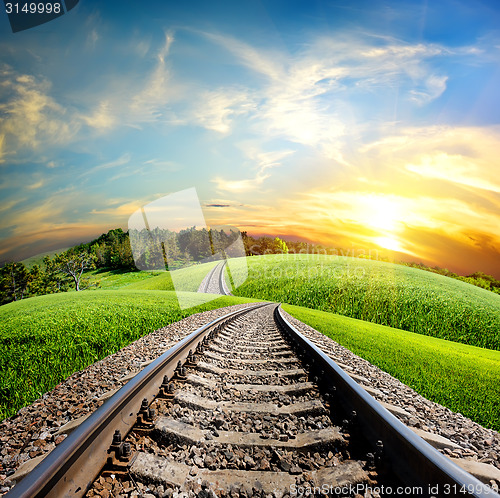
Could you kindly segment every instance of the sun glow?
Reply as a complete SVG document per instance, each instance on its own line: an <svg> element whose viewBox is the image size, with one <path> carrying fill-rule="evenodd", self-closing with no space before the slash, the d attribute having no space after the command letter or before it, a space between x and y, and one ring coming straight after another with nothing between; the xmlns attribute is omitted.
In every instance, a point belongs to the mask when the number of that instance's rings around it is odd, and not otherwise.
<svg viewBox="0 0 500 498"><path fill-rule="evenodd" d="M393 200L383 197L369 197L366 208L368 211L365 223L370 228L392 232L397 229L401 209Z"/></svg>
<svg viewBox="0 0 500 498"><path fill-rule="evenodd" d="M394 238L390 237L378 237L374 239L374 242L381 247L389 250L396 251L402 251L403 249L399 241Z"/></svg>
<svg viewBox="0 0 500 498"><path fill-rule="evenodd" d="M402 251L403 249L400 240L394 235L402 229L403 206L393 199L383 196L374 196L367 197L365 209L366 209L364 223L366 226L374 231L379 232L379 236L373 238L372 240L381 247L393 251Z"/></svg>

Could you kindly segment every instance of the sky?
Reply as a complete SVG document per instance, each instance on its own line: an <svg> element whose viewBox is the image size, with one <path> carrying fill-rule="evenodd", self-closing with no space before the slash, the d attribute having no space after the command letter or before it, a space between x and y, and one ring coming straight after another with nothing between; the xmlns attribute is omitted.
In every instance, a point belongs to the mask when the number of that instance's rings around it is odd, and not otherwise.
<svg viewBox="0 0 500 498"><path fill-rule="evenodd" d="M465 275L480 270L500 278L500 91L500 6L497 1L474 0L362 1L235 1L131 2L81 0L74 9L57 19L29 30L12 33L5 12L0 17L0 260L18 259L92 239L114 227L127 229L129 217L143 206L169 194L196 188L207 225L230 224L255 235L264 234L317 242L352 249L376 248L394 253L399 258L448 268Z"/></svg>

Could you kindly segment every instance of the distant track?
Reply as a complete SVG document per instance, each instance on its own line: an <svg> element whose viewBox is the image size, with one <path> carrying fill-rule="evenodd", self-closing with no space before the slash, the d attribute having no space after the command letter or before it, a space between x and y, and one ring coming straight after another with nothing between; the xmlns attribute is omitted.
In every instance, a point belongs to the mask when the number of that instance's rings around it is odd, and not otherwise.
<svg viewBox="0 0 500 498"><path fill-rule="evenodd" d="M232 295L228 288L224 275L224 270L227 263L225 260L220 262L212 268L202 282L199 287L198 292L203 293L208 293L226 295Z"/></svg>
<svg viewBox="0 0 500 498"><path fill-rule="evenodd" d="M421 487L423 496L430 496L429 483L441 490L436 496L470 496L498 498L497 494L435 450L400 422L376 401L343 370L289 323L277 305L265 303L235 311L203 326L178 343L139 373L84 422L9 493L7 497L74 496L96 496L104 484L111 486L112 496L137 494L139 487L173 487L182 491L193 491L201 497L233 492L250 496L282 495L307 486ZM460 493L463 487L472 493ZM340 496L355 496L349 492Z"/></svg>

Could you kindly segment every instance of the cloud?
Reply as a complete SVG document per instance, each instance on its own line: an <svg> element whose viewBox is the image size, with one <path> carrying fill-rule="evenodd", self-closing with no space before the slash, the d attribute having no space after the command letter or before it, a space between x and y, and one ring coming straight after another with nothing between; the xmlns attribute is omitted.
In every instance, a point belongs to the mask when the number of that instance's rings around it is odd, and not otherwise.
<svg viewBox="0 0 500 498"><path fill-rule="evenodd" d="M4 212L9 211L14 207L17 205L26 201L26 198L19 198L17 199L13 199L9 201L5 200L0 204L0 212Z"/></svg>
<svg viewBox="0 0 500 498"><path fill-rule="evenodd" d="M100 37L98 33L96 28L94 27L88 34L87 38L86 43L87 48L93 50L95 49L98 41L99 41Z"/></svg>
<svg viewBox="0 0 500 498"><path fill-rule="evenodd" d="M218 132L222 134L228 134L231 130L231 123L234 118L248 113L255 109L255 104L249 96L247 92L224 89L225 90L203 91L197 101L196 106L193 110L191 119L204 128Z"/></svg>
<svg viewBox="0 0 500 498"><path fill-rule="evenodd" d="M293 150L263 151L256 145L246 142L239 145L248 159L249 158L253 164L253 169L258 170L253 178L240 180L227 180L219 176L211 181L216 184L217 190L222 191L236 192L239 193L252 191L260 187L266 179L272 176L268 170L280 166L282 160L296 152Z"/></svg>
<svg viewBox="0 0 500 498"><path fill-rule="evenodd" d="M141 58L144 58L147 54L149 52L151 43L150 40L140 39L136 39L131 42L130 50L132 50L138 54Z"/></svg>
<svg viewBox="0 0 500 498"><path fill-rule="evenodd" d="M109 100L105 100L100 102L96 108L92 111L90 115L81 115L81 117L86 124L91 127L96 129L101 132L108 130L112 128L116 125L117 121L117 117L113 113L112 105Z"/></svg>
<svg viewBox="0 0 500 498"><path fill-rule="evenodd" d="M263 151L260 146L257 145L250 142L242 142L239 147L244 153L246 157L252 161L261 173L268 169L282 165L281 164L282 160L294 154L295 150L290 149L270 151Z"/></svg>
<svg viewBox="0 0 500 498"><path fill-rule="evenodd" d="M144 203L140 201L134 201L114 200L108 204L112 204L112 207L106 208L101 208L92 210L92 214L97 214L111 216L115 218L124 218L129 216L142 207Z"/></svg>
<svg viewBox="0 0 500 498"><path fill-rule="evenodd" d="M73 139L80 128L81 124L72 111L64 107L49 95L51 86L49 81L25 74L20 74L8 67L3 70L4 81L0 87L0 112L2 116L0 120L0 135L10 148L3 153L14 154L19 147L27 147L33 149L39 149L47 145L64 144Z"/></svg>
<svg viewBox="0 0 500 498"><path fill-rule="evenodd" d="M109 85L97 94L87 95L81 91L78 97L61 95L59 101L51 95L52 85L48 79L28 74L22 74L5 65L1 68L2 82L0 90L0 163L5 161L5 155L15 155L19 149L41 150L45 147L55 145L66 145L77 139L89 139L89 132L96 132L100 135L122 126L140 127L141 123L152 123L160 120L174 122L175 118L167 107L171 99L180 89L171 83L170 71L167 67L167 58L174 39L172 33L166 33L164 42L159 48L152 69L140 78L135 77L131 78L122 74L111 77ZM94 46L100 38L94 27L89 33L87 43ZM60 102L67 97L71 98L72 105L64 105Z"/></svg>
<svg viewBox="0 0 500 498"><path fill-rule="evenodd" d="M438 179L471 187L475 189L480 189L489 190L493 192L500 193L500 181L491 181L485 178L481 178L481 175L489 171L483 172L478 162L470 159L459 154L449 154L442 152L438 152L431 155L422 155L419 164L407 164L405 169L424 177Z"/></svg>
<svg viewBox="0 0 500 498"><path fill-rule="evenodd" d="M100 133L112 131L118 127L127 126L138 128L147 123L170 122L178 122L169 106L177 97L180 91L180 86L176 86L172 81L171 71L168 66L167 61L171 47L174 42L174 35L170 32L166 32L163 44L158 49L149 69L137 77L137 73L131 74L113 74L109 79L109 83L98 96L91 94L92 104L97 98L98 102L91 106L84 103L82 107L90 107L89 111L85 108L79 115L80 120L92 129ZM137 40L138 50L130 48L130 52L136 52L136 57L144 58L150 50L150 41Z"/></svg>
<svg viewBox="0 0 500 498"><path fill-rule="evenodd" d="M231 36L215 33L203 32L202 35L213 42L221 46L230 52L248 68L261 74L271 79L276 80L280 78L283 74L283 60L279 52L275 52L259 50Z"/></svg>
<svg viewBox="0 0 500 498"><path fill-rule="evenodd" d="M464 47L451 49L438 44L409 43L390 37L378 37L365 33L347 33L311 38L294 53L253 46L231 36L206 32L201 35L232 55L238 64L250 71L247 86L239 93L244 95L243 103L248 102L242 113L239 101L226 101L223 96L231 95L231 87L224 86L210 92L214 99L204 98L207 103L203 110L194 112L194 119L207 128L229 135L238 123L237 118L246 118L246 126L251 132L269 139L282 139L315 149L324 157L334 160L338 165L352 166L347 154L348 144L365 129L364 115L369 120L377 119L377 112L387 115L386 98L402 98L409 105L423 106L440 97L446 90L449 76L442 61L464 56ZM356 100L364 102L367 95L372 95L373 105L360 107ZM253 183L247 181L233 185L240 189L249 189Z"/></svg>
<svg viewBox="0 0 500 498"><path fill-rule="evenodd" d="M26 188L29 190L35 190L40 188L44 186L45 184L45 180L41 179L40 180L32 184L28 185L26 185Z"/></svg>
<svg viewBox="0 0 500 498"><path fill-rule="evenodd" d="M241 180L229 180L218 177L215 178L211 181L216 184L216 189L220 191L225 191L237 193L248 192L254 190L262 185L265 180L271 176L268 174L264 174L259 172L254 178Z"/></svg>
<svg viewBox="0 0 500 498"><path fill-rule="evenodd" d="M447 76L442 76L430 75L423 83L423 88L416 90L409 90L410 99L420 104L424 104L436 99L442 95L446 89Z"/></svg>
<svg viewBox="0 0 500 498"><path fill-rule="evenodd" d="M81 196L75 195L74 189L66 189L40 201L31 200L27 203L22 199L8 202L9 213L0 217L0 230L9 231L9 236L2 239L0 246L0 256L3 260L9 257L17 260L21 258L48 250L88 241L109 230L111 224L112 228L120 225L125 226L127 217L144 204L145 200L132 201L124 199L114 199L104 200L93 195ZM92 211L90 221L88 204L98 206ZM79 219L79 211L86 221ZM22 203L22 207L15 208Z"/></svg>
<svg viewBox="0 0 500 498"><path fill-rule="evenodd" d="M72 193L67 195L54 195L40 202L26 204L21 208L11 212L8 217L3 218L0 222L0 228L12 227L12 234L15 236L22 236L31 233L36 233L45 232L47 237L50 237L51 230L55 225L62 226L66 226L67 218L66 212L70 211L70 207L75 200Z"/></svg>
<svg viewBox="0 0 500 498"><path fill-rule="evenodd" d="M168 161L155 158L144 162L140 167L135 167L121 168L119 173L109 179L109 181L114 181L123 178L131 176L143 175L147 176L159 171L163 173L170 173L182 170L182 166L174 161Z"/></svg>
<svg viewBox="0 0 500 498"><path fill-rule="evenodd" d="M4 150L4 146L5 134L0 134L0 164L4 163L5 161L4 156L5 154L3 150Z"/></svg>
<svg viewBox="0 0 500 498"><path fill-rule="evenodd" d="M494 166L497 162L498 149L500 142L500 127L496 126L482 127L430 126L428 127L408 127L400 129L397 134L390 134L379 140L362 146L359 151L364 160L380 165L378 173L382 178L385 174L379 170L388 170L393 179L394 172L411 174L411 179L406 179L413 183L429 179L442 181L445 185L466 188L480 196L484 196L486 190L500 194L500 182Z"/></svg>
<svg viewBox="0 0 500 498"><path fill-rule="evenodd" d="M162 116L161 108L168 103L171 94L170 81L171 80L170 73L166 65L166 59L171 46L174 41L174 37L172 33L165 33L165 43L160 49L157 55L157 62L156 66L150 75L145 79L146 83L140 91L131 97L129 107L131 114L131 118L133 122L143 122L154 121Z"/></svg>
<svg viewBox="0 0 500 498"><path fill-rule="evenodd" d="M0 247L0 259L4 261L18 261L31 256L42 253L55 250L59 252L68 247L89 241L106 232L109 230L109 225L105 223L98 224L74 222L76 223L58 223L48 224L44 226L42 230L27 231L18 235L2 240Z"/></svg>
<svg viewBox="0 0 500 498"><path fill-rule="evenodd" d="M152 169L159 169L165 172L175 172L184 168L178 163L174 161L160 159L158 158L154 158L143 162L144 167L141 169L146 172Z"/></svg>
<svg viewBox="0 0 500 498"><path fill-rule="evenodd" d="M80 178L92 175L100 171L111 169L118 167L122 167L124 165L128 164L131 160L131 153L125 153L116 159L105 163L103 163L98 165L90 168L80 175Z"/></svg>

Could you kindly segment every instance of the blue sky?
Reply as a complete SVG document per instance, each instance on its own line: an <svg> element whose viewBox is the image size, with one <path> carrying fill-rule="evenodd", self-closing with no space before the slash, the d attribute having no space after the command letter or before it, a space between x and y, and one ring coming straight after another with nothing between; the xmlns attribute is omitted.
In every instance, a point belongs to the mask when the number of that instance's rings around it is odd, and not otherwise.
<svg viewBox="0 0 500 498"><path fill-rule="evenodd" d="M500 276L500 185L497 154L500 137L500 8L496 2L477 1L405 2L349 1L183 2L101 2L81 0L77 7L62 17L30 30L11 34L6 15L0 16L0 212L0 259L16 258L90 239L111 228L127 226L128 218L137 208L170 193L196 186L208 224L227 223L256 234L264 233L320 241L346 247L377 247L396 251L408 258L463 271L483 270Z"/></svg>

